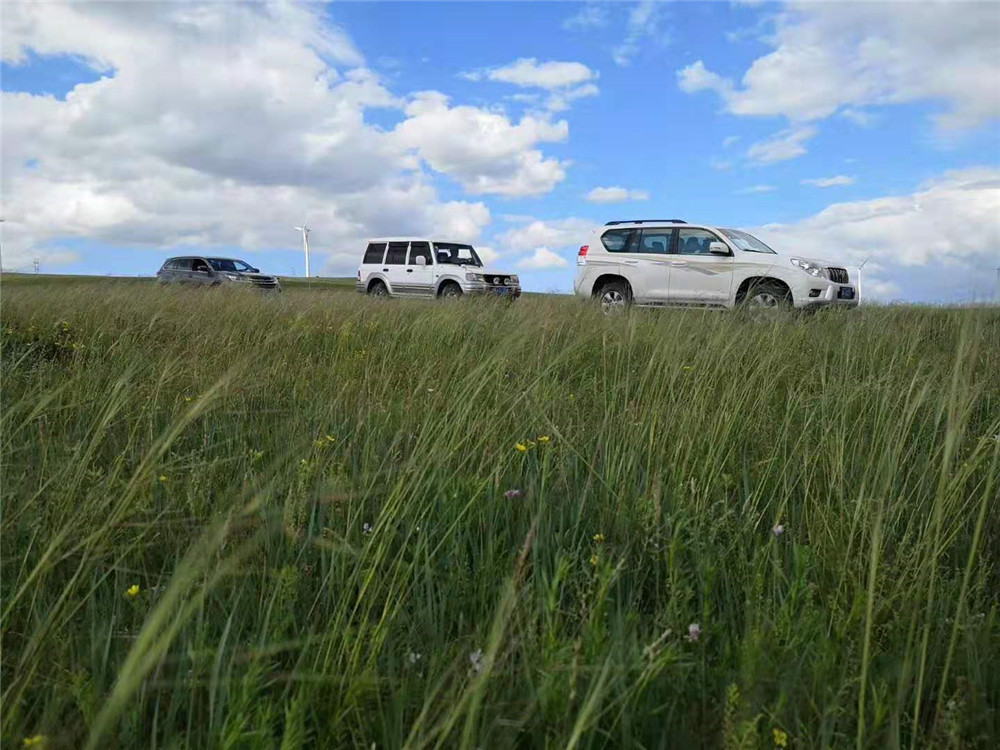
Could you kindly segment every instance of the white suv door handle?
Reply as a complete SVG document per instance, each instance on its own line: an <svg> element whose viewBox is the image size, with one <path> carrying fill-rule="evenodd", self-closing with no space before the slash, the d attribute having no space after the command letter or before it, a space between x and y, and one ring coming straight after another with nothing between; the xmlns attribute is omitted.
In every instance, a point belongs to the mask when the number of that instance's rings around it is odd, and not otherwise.
<svg viewBox="0 0 1000 750"><path fill-rule="evenodd" d="M623 262L624 264L633 265L638 265L638 261L636 260L624 260Z"/></svg>
<svg viewBox="0 0 1000 750"><path fill-rule="evenodd" d="M683 261L670 261L670 265L676 267L682 267L688 265L687 262Z"/></svg>

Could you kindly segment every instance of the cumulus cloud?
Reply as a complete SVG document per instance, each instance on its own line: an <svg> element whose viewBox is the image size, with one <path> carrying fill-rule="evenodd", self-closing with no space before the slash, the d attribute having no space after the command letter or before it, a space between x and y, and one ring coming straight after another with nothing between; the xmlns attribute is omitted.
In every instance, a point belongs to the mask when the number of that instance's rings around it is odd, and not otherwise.
<svg viewBox="0 0 1000 750"><path fill-rule="evenodd" d="M771 192L775 190L775 186L764 184L757 184L737 191L737 194L757 194Z"/></svg>
<svg viewBox="0 0 1000 750"><path fill-rule="evenodd" d="M462 77L472 80L486 80L505 83L525 88L537 88L548 92L549 96L545 104L546 108L553 112L563 111L569 108L570 103L578 99L598 95L599 90L595 83L600 75L582 63L557 61L540 62L535 58L522 58L508 65L494 68L488 68L462 73ZM541 98L536 94L521 94L511 97L518 100L533 102Z"/></svg>
<svg viewBox="0 0 1000 750"><path fill-rule="evenodd" d="M554 123L544 118L525 116L515 125L503 114L465 105L450 107L448 97L432 91L416 94L405 109L406 119L397 126L393 134L397 142L414 151L435 170L453 177L470 193L489 193L512 196L537 195L549 191L566 176L562 163L556 159L547 159L534 147L541 142L563 141L568 135L568 126L565 120Z"/></svg>
<svg viewBox="0 0 1000 750"><path fill-rule="evenodd" d="M961 302L988 299L993 293L996 266L1000 265L1000 225L995 218L1000 214L1000 168L975 168L947 173L920 186L912 194L833 204L817 214L792 224L772 224L749 230L776 249L789 254L824 258L855 266L868 259L864 272L864 288L867 293L880 292L885 297Z"/></svg>
<svg viewBox="0 0 1000 750"><path fill-rule="evenodd" d="M597 187L591 190L585 197L586 200L593 203L617 203L629 201L646 201L650 197L648 191L642 190L629 189L618 186L612 187Z"/></svg>
<svg viewBox="0 0 1000 750"><path fill-rule="evenodd" d="M803 179L800 183L822 188L851 185L855 183L855 178L851 176L841 175L825 178L819 178Z"/></svg>
<svg viewBox="0 0 1000 750"><path fill-rule="evenodd" d="M502 82L524 87L535 87L551 90L578 85L596 79L598 75L584 64L577 62L568 62L554 61L540 62L535 58L521 58L508 65L464 74L468 78L475 80L483 78L488 80Z"/></svg>
<svg viewBox="0 0 1000 750"><path fill-rule="evenodd" d="M974 128L1000 116L1000 45L996 44L997 10L993 3L831 3L797 2L775 16L774 32L761 39L774 49L753 62L739 84L708 69L701 59L677 72L679 85L684 92L712 91L720 97L728 111L742 115L782 115L796 122L819 120L842 109L858 122L868 118L858 107L927 100L941 102L947 110L934 118L941 130Z"/></svg>
<svg viewBox="0 0 1000 750"><path fill-rule="evenodd" d="M779 132L767 139L753 144L746 153L747 159L752 163L758 165L765 165L796 158L806 153L805 142L815 137L818 131L813 127L807 126L787 129Z"/></svg>
<svg viewBox="0 0 1000 750"><path fill-rule="evenodd" d="M566 218L551 221L533 220L522 226L514 228L500 235L499 241L506 247L514 251L523 251L546 247L567 247L580 245L594 227L596 222L579 218Z"/></svg>
<svg viewBox="0 0 1000 750"><path fill-rule="evenodd" d="M566 267L569 263L562 257L545 247L540 247L535 249L531 255L519 261L517 265L519 269L536 270Z"/></svg>
<svg viewBox="0 0 1000 750"><path fill-rule="evenodd" d="M19 3L5 7L3 55L9 64L31 64L29 49L40 55L74 55L103 74L99 80L77 85L63 98L3 91L5 212L3 265L16 268L42 252L56 253L62 239L80 237L131 247L164 248L184 244L241 246L251 250L298 246L291 227L309 217L316 252L341 269L356 261L356 248L368 235L441 232L474 241L491 218L481 201L441 201L428 172L447 175L473 194L536 195L549 191L565 177L564 163L542 154L541 144L566 140L569 126L538 115L513 120L500 111L454 105L439 92L396 95L364 63L364 58L342 30L328 24L317 7L297 4ZM371 124L366 113L377 108L396 110L403 119L389 131Z"/></svg>

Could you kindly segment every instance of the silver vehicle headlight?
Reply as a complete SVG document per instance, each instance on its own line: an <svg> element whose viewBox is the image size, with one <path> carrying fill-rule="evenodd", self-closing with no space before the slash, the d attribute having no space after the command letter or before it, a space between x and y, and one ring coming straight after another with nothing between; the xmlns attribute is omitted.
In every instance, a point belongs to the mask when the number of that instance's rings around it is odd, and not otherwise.
<svg viewBox="0 0 1000 750"><path fill-rule="evenodd" d="M798 258L791 258L790 260L791 264L797 267L801 270L815 277L821 278L825 278L826 276L824 267L816 263Z"/></svg>
<svg viewBox="0 0 1000 750"><path fill-rule="evenodd" d="M246 279L240 275L227 273L226 272L225 277L232 281L245 281Z"/></svg>

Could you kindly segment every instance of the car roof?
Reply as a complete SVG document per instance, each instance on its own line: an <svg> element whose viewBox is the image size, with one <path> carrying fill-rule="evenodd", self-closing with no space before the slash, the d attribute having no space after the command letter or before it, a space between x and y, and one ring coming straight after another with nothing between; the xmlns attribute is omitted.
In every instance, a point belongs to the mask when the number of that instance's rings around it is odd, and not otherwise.
<svg viewBox="0 0 1000 750"><path fill-rule="evenodd" d="M450 239L422 237L382 237L380 238L372 238L367 241L370 243L393 242L425 242L450 244L471 245L471 243Z"/></svg>
<svg viewBox="0 0 1000 750"><path fill-rule="evenodd" d="M717 226L699 222L644 220L639 221L615 222L602 225L593 230L602 235L607 231L621 229L682 228L708 229L717 232L721 231Z"/></svg>

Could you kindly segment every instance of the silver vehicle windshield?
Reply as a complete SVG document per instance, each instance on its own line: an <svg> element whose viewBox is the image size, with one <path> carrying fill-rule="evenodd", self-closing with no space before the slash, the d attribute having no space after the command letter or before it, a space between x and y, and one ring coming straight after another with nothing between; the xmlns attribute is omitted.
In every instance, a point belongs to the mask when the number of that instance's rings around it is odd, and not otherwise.
<svg viewBox="0 0 1000 750"><path fill-rule="evenodd" d="M222 272L235 272L239 273L252 272L253 268L242 260L235 259L215 258L208 259L214 270Z"/></svg>
<svg viewBox="0 0 1000 750"><path fill-rule="evenodd" d="M438 264L450 264L464 266L470 266L481 267L482 263L471 245L451 243L434 243L435 255Z"/></svg>
<svg viewBox="0 0 1000 750"><path fill-rule="evenodd" d="M742 231L730 229L721 229L720 231L734 244L743 251L768 254L777 254L776 252L754 236Z"/></svg>

